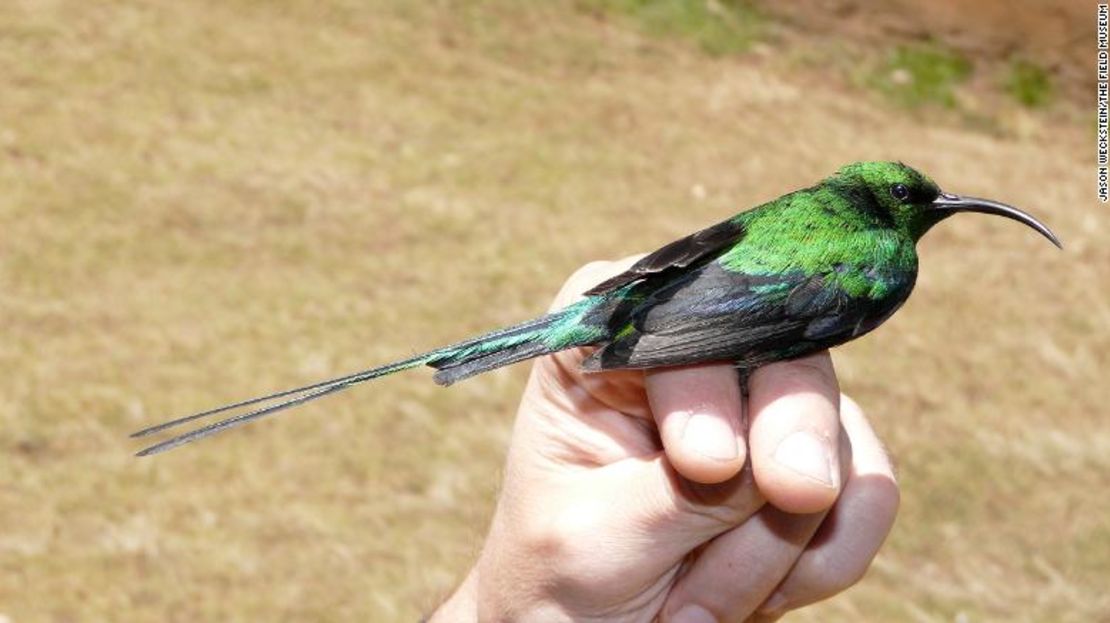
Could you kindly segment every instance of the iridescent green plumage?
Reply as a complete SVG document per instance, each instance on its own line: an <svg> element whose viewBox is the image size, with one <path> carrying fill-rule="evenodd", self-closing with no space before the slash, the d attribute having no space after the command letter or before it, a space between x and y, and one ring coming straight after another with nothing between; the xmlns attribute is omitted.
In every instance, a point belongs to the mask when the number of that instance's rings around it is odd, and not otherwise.
<svg viewBox="0 0 1110 623"><path fill-rule="evenodd" d="M587 370L658 367L725 360L745 369L822 350L849 341L877 327L903 304L913 289L918 267L915 243L933 225L957 211L985 212L1013 218L1034 228L1060 246L1053 233L1030 216L1002 203L943 194L931 179L901 163L867 162L849 165L814 186L793 192L667 245L641 259L627 271L592 288L581 301L552 314L378 368L217 408L139 431L133 436L143 436L214 414L286 398L281 402L238 415L146 448L140 455L157 453L380 376L426 364L437 369L434 380L444 385L508 364L578 346L599 347L582 365Z"/></svg>

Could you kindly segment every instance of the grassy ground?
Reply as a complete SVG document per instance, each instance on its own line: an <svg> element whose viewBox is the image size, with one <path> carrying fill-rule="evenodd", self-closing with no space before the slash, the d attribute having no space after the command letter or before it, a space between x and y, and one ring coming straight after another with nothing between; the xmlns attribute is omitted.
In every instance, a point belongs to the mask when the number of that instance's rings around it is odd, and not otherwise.
<svg viewBox="0 0 1110 623"><path fill-rule="evenodd" d="M639 252L822 176L851 160L889 158L919 165L951 190L1012 201L1045 218L1067 244L1062 254L1018 224L971 216L943 225L922 246L923 270L915 298L880 332L836 354L844 386L867 407L900 465L905 501L894 535L867 579L849 593L795 618L802 621L1089 621L1110 618L1105 582L1110 573L1110 439L1105 372L1110 366L1110 229L1104 207L1095 204L1091 128L1046 111L1024 116L1020 134L980 133L944 116L908 114L874 95L834 85L765 53L712 58L695 46L606 19L576 3L300 2L17 1L0 4L0 367L0 615L14 621L150 620L411 620L454 586L484 535L524 366L500 371L444 391L417 371L154 460L133 460L127 432L170 415L375 364L538 313L569 271L585 261Z"/></svg>

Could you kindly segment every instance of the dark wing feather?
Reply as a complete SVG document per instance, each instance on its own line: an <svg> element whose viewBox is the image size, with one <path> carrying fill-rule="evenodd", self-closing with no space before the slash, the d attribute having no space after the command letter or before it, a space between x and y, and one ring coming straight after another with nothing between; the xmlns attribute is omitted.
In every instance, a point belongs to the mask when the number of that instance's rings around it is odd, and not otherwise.
<svg viewBox="0 0 1110 623"><path fill-rule="evenodd" d="M650 275L659 273L672 268L685 268L715 252L737 242L742 238L744 231L743 225L734 218L717 224L670 243L642 258L626 271L599 284L584 293L589 296L604 294Z"/></svg>
<svg viewBox="0 0 1110 623"><path fill-rule="evenodd" d="M884 312L885 305L869 299L850 297L822 275L807 276L799 272L773 276L756 276L728 271L714 261L690 272L653 292L628 315L632 329L598 351L582 365L589 370L656 367L714 361L733 361L743 367L752 367L768 362L796 357L847 341L876 325L867 320Z"/></svg>

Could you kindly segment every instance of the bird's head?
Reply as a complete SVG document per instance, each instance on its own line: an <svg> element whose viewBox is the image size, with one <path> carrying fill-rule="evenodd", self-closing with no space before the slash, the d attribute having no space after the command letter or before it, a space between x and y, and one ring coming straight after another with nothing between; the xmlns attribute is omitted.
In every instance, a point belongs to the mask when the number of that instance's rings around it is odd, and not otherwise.
<svg viewBox="0 0 1110 623"><path fill-rule="evenodd" d="M894 226L909 234L916 241L936 223L957 212L977 212L1001 216L1021 222L1042 234L1057 246L1061 246L1057 237L1043 224L1032 216L1014 207L991 200L945 193L927 176L908 166L898 162L859 162L844 167L833 177L834 183L850 190L852 194L866 193L874 202L865 200L864 204L873 206L877 203L879 208Z"/></svg>

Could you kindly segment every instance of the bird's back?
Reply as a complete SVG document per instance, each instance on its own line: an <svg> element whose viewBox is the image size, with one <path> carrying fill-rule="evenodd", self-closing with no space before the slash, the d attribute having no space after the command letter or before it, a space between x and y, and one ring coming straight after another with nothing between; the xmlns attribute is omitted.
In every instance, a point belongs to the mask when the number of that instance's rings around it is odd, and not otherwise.
<svg viewBox="0 0 1110 623"><path fill-rule="evenodd" d="M917 259L913 240L880 221L846 211L843 197L828 189L819 187L790 194L713 227L719 230L727 224L735 230L735 239L678 270L659 265L654 272L637 276L642 280L619 291L622 303L611 308L608 319L611 341L586 362L587 369L640 368L723 360L733 361L744 368L779 360L793 358L849 341L877 327L902 305L911 292L916 277Z"/></svg>

